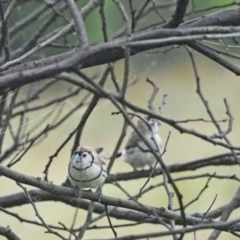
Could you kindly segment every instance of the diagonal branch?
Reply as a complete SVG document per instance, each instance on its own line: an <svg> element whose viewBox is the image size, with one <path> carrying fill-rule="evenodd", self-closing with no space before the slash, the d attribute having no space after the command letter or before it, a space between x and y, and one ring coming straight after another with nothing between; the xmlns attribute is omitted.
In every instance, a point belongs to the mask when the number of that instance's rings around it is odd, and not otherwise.
<svg viewBox="0 0 240 240"><path fill-rule="evenodd" d="M221 216L220 221L227 221L227 220L230 216L233 210L238 206L239 206L240 198L240 189L239 187L234 197L225 208L224 211L223 211ZM220 234L221 232L218 230L214 230L209 237L208 240L216 240Z"/></svg>
<svg viewBox="0 0 240 240"><path fill-rule="evenodd" d="M7 228L0 226L0 235L1 235L5 237L9 240L21 240L15 233L11 231L11 229L7 227Z"/></svg>

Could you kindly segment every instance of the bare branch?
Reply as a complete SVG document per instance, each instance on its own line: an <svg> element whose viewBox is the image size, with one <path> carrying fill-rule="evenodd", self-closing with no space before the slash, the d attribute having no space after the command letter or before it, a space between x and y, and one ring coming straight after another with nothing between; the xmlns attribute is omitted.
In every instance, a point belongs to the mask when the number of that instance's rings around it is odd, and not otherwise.
<svg viewBox="0 0 240 240"><path fill-rule="evenodd" d="M153 102L156 96L158 91L159 91L159 89L153 81L148 78L145 80L153 86L153 91L150 98L148 102L148 108L149 110L154 112Z"/></svg>
<svg viewBox="0 0 240 240"><path fill-rule="evenodd" d="M7 228L0 226L0 235L4 236L5 237L9 240L20 240L20 239L15 233L11 231L11 229L7 227Z"/></svg>
<svg viewBox="0 0 240 240"><path fill-rule="evenodd" d="M31 177L20 173L6 167L0 165L0 174L1 174L15 181L33 186L49 192L53 194L61 195L71 197L75 196L75 190L51 184L38 178ZM149 214L154 212L163 217L182 221L182 217L178 214L164 208L154 208L144 205L144 207L140 206L132 201L120 200L120 199L102 196L101 203L103 204L121 207ZM86 191L82 191L82 199L88 199L95 202L99 202L99 198L98 194ZM186 216L185 220L185 224L193 221L197 222L201 220L200 218ZM210 222L206 218L203 222Z"/></svg>
<svg viewBox="0 0 240 240"><path fill-rule="evenodd" d="M118 0L113 0L113 1L116 5L119 10L126 25L127 31L127 35L130 35L131 33L131 22L125 9L123 4Z"/></svg>
<svg viewBox="0 0 240 240"><path fill-rule="evenodd" d="M0 135L0 157L2 154L2 147L6 131L9 125L10 120L12 115L12 113L16 99L18 95L19 91L19 89L18 89L16 90L15 90L13 95L9 106L8 109L7 115L5 119L4 118L4 123L2 125Z"/></svg>
<svg viewBox="0 0 240 240"><path fill-rule="evenodd" d="M239 187L234 197L229 203L222 213L220 220L224 222L224 221L228 221L227 220L231 214L234 209L239 205L240 195L240 189ZM217 239L221 232L216 230L214 230L209 237L208 240L213 240Z"/></svg>
<svg viewBox="0 0 240 240"><path fill-rule="evenodd" d="M228 70L240 76L239 60L240 16L240 3L234 1L230 3L213 3L206 7L204 3L198 5L192 0L188 8L189 0L179 0L169 3L163 0L121 1L92 0L85 2L70 0L46 0L42 3L36 0L2 0L0 4L0 49L2 53L0 63L0 177L10 181L16 181L23 190L6 195L3 189L0 199L0 213L9 216L5 225L0 227L0 235L15 240L19 240L11 221L17 221L56 235L60 239L81 239L88 233L97 233L96 238L128 240L133 239L148 239L166 237L175 240L181 240L189 232L195 240L199 231L207 230L212 232L208 239L216 239L222 231L238 237L240 230L240 218L228 220L233 211L240 208L239 191L226 202L219 206L214 206L217 196L200 210L186 211L187 206L196 206L206 193L207 187L214 188L210 181L236 184L240 182L237 172L240 160L240 147L235 136L237 132L233 121L237 117L231 89L239 85L236 80L233 86L231 80L227 75L229 85L226 91L220 87L215 89L223 100L226 119L218 118L215 114L222 110L211 104L215 95L211 94L206 98L199 73L201 70L190 48L205 56L202 60L209 59L213 61L224 71ZM123 118L123 126L110 126L107 131L100 128L95 134L102 136L108 145L104 146L103 142L92 147L99 153L109 146L112 155L107 167L108 175L105 182L107 189L111 191L111 196L103 195L99 204L99 194L85 190L80 191L81 198L77 197L66 175L62 176L63 185L55 185L56 177L52 164L61 152L72 152L70 144L74 150L84 140L85 144L91 146L91 134L83 138L88 121L95 118L93 111L102 106L106 104L98 114L104 114L104 119L100 117L104 127L115 122L114 113ZM147 159L150 156L156 158L156 164L150 169L138 169L134 171L125 172L117 158L122 156L121 146L124 141L128 125L132 128L137 141L142 140L137 145ZM179 154L169 162L162 158L166 151L172 128L177 131L177 136L174 140L178 150L191 151L195 140L198 142L197 148L204 152L204 146L210 147L216 154L226 148L226 153L207 157L200 155L195 159L179 159ZM50 223L39 213L38 204L44 206L44 202L65 204L67 209L74 209L73 224L68 228L62 219L56 219L56 225ZM190 103L184 101L193 101L191 107L198 107L187 81L179 85L178 81L182 78L174 77L176 85L169 74L175 74L192 66L198 96L208 117L201 116L201 112L184 107ZM30 176L27 168L22 168L21 172L13 170L13 165L21 163L29 167L28 159L33 153L39 161L46 161L43 180L36 175ZM55 139L51 142L52 152L47 160L33 151L45 141L50 141L57 131L62 134L58 145ZM165 206L141 203L146 199L160 191L164 191L167 202ZM7 208L15 207L20 208L26 205L32 207L37 218L30 219ZM128 234L136 226L145 228L147 224L166 229L153 232L147 230L142 233ZM135 86L137 78L142 81L145 77L152 88L150 97L143 103L146 91L143 85ZM158 108L154 109L158 88L173 95L166 106L167 93L163 95ZM202 183L195 194L178 187L190 181L197 185ZM85 221L75 227L79 210L88 211ZM165 144L160 144L156 134L159 122L163 123L161 138ZM147 127L143 129L132 122L134 116L145 122ZM181 61L184 50L188 51L191 62ZM123 195L112 196L111 188L117 188ZM155 120L153 129L143 115ZM177 57L182 68L176 67L172 57ZM114 224L113 220L130 221L123 224ZM100 229L106 229L107 235L101 236ZM125 234L115 230L126 227ZM178 133L187 135L183 142ZM226 174L220 174L220 167L224 167ZM22 184L33 187L33 190L28 190ZM109 134L113 129L113 138L109 140ZM141 161L147 160L140 156L135 159ZM189 194L190 201L186 201L185 194ZM146 134L142 134L146 128L151 130ZM108 224L101 224L104 217ZM177 116L184 113L184 119ZM134 189L127 189L133 183ZM127 90L131 86L139 88ZM109 117L109 122L105 122L105 117ZM137 59L130 57L139 54ZM131 148L129 152L134 151L138 148ZM94 168L96 162L90 161ZM92 69L81 70L99 65ZM92 27L92 18L96 24ZM110 22L114 15L114 23ZM51 170L51 183L49 174Z"/></svg>
<svg viewBox="0 0 240 240"><path fill-rule="evenodd" d="M91 222L92 216L92 215L94 208L95 202L93 202L91 201L89 205L89 207L87 215L85 222L81 228L78 235L78 239L82 239L82 236L83 238L85 232L89 226Z"/></svg>
<svg viewBox="0 0 240 240"><path fill-rule="evenodd" d="M79 39L80 47L80 48L85 49L89 47L88 39L87 34L84 23L81 11L79 11L77 6L74 0L66 0L69 7L72 13L75 25L76 31Z"/></svg>
<svg viewBox="0 0 240 240"><path fill-rule="evenodd" d="M108 218L109 225L115 237L116 239L117 237L117 233L114 228L111 222L111 220L109 214L107 205L105 205L105 209L107 216L107 220Z"/></svg>
<svg viewBox="0 0 240 240"><path fill-rule="evenodd" d="M63 240L68 240L65 238L57 232L52 230L46 223L42 217L39 213L36 206L31 197L28 193L28 192L25 187L24 187L19 183L16 184L21 187L28 198L33 208L36 215L39 219L44 227L46 228L48 232L57 236Z"/></svg>
<svg viewBox="0 0 240 240"><path fill-rule="evenodd" d="M174 28L178 27L181 23L184 17L185 13L186 12L189 1L190 0L177 0L176 9L174 14L171 20L170 20L165 24L161 27L168 28Z"/></svg>
<svg viewBox="0 0 240 240"><path fill-rule="evenodd" d="M208 213L214 204L217 198L217 194L216 194L211 204L205 213L203 214L202 219L203 221L205 217Z"/></svg>
<svg viewBox="0 0 240 240"><path fill-rule="evenodd" d="M186 163L168 165L168 172L173 173L192 170L193 171L200 168L210 166L228 166L237 165L239 164L230 153L226 154L209 157L204 159L196 160L192 160ZM114 181L134 180L135 179L144 178L148 177L151 171L149 170L141 170L143 171L134 172L130 172L113 174L108 177L106 181L106 183ZM154 172L152 177L154 177L162 174L162 169L158 168L156 168ZM235 176L236 175L232 175L228 177L230 178Z"/></svg>

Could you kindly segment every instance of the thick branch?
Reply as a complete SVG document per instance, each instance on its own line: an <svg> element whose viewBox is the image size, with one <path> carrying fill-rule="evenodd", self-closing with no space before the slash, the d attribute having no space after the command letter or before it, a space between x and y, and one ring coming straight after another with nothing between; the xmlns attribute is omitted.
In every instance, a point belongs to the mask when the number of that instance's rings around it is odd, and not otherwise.
<svg viewBox="0 0 240 240"><path fill-rule="evenodd" d="M0 174L13 180L22 183L39 188L48 192L54 194L67 197L71 197L75 196L75 191L72 189L55 185L42 180L41 179L25 175L1 165L0 166ZM168 210L164 208L156 208L145 205L140 205L132 201L128 201L120 199L104 196L102 196L101 203L105 205L111 206L115 206L132 210L151 215L155 215L155 212L159 216L169 219L173 219L177 221L182 221L181 216L173 211ZM89 191L83 191L82 196L83 199L87 199L95 202L99 202L99 197L97 193L87 192ZM199 224L202 219L193 217L186 216L186 223L189 224L194 222ZM205 219L204 222L207 223L212 220Z"/></svg>
<svg viewBox="0 0 240 240"><path fill-rule="evenodd" d="M126 41L125 37L120 39L92 46L88 52L82 53L76 50L54 56L41 60L24 64L2 73L2 74L7 75L0 78L0 87L5 88L6 86L11 87L23 86L24 85L48 77L66 70L76 64L81 63L82 68L94 66L118 60L125 57L123 48L120 46ZM204 17L204 22L191 20L188 24L188 27L194 26L195 27L205 26L212 23L219 25L226 25L226 20L228 24L235 25L239 25L240 19L239 8L238 8L218 12L220 13L209 14ZM163 35L164 29L156 29L154 30L150 30L133 34L127 41L131 41L153 39L167 36ZM168 43L156 44L148 46L132 47L130 54L133 55L152 49L169 45ZM230 71L237 72L232 67ZM218 18L218 14L225 17ZM179 26L185 28L187 25Z"/></svg>
<svg viewBox="0 0 240 240"><path fill-rule="evenodd" d="M237 165L239 164L234 158L231 154L222 154L224 155L220 155L207 158L199 160L191 161L186 163L180 164L175 164L167 166L168 171L171 173L176 173L184 171L193 171L197 169L199 169L203 167L214 166L228 166ZM112 174L107 178L106 183L117 181L127 181L141 178L145 178L149 176L151 170L144 170L140 171L128 172L122 173ZM162 175L162 171L160 168L156 168L154 173L152 177L159 176L157 175Z"/></svg>
<svg viewBox="0 0 240 240"><path fill-rule="evenodd" d="M7 228L0 226L0 235L1 235L5 237L9 240L20 240L20 238L13 232L12 232L10 228Z"/></svg>

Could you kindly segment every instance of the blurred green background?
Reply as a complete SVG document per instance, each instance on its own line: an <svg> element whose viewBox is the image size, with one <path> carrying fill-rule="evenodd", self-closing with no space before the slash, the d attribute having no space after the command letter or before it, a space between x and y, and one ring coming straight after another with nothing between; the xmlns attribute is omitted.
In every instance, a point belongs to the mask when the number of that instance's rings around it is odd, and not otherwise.
<svg viewBox="0 0 240 240"><path fill-rule="evenodd" d="M140 54L131 58L130 63L130 80L137 76L139 81L127 90L127 99L142 107L146 107L152 88L146 81L147 76L156 83L160 90L155 102L157 108L161 102L163 94L168 94L163 112L163 116L176 120L199 118L209 119L204 107L196 93L196 84L190 60L187 51L183 48L164 54L155 51ZM239 105L240 99L239 92L240 88L239 77L199 54L194 53L196 60L203 92L216 118L221 119L226 118L226 110L222 99L227 97L234 119L234 127L229 136L234 146L240 145L239 135L240 131L239 123L240 117ZM111 112L116 110L108 100L101 100L90 117L84 130L81 144L96 147L102 146L111 154L118 139L123 123L122 117L118 115L111 116ZM170 130L171 136L165 157L166 164L182 163L207 157L227 152L224 148L218 147L186 134L181 134L165 123L160 130L164 144ZM85 109L85 107L78 111L66 122L39 145L31 150L13 169L29 175L43 177L42 173L49 158L78 123ZM205 212L217 193L218 197L212 209L230 201L239 187L236 181L229 180L218 180L212 179L207 189L199 200L185 210L189 214L196 212ZM47 223L56 225L59 221L70 227L75 209L61 203L44 202L37 204L38 210ZM55 235L45 234L45 229L20 222L0 211L0 219L1 225L7 225L23 239L30 240L36 237L43 240L57 239ZM59 185L66 179L68 162L73 142L72 140L61 152L54 161L50 170L50 180ZM188 181L176 182L183 196L183 200L185 204L196 197L208 179L200 179ZM87 29L91 43L102 42L101 28L98 9L86 19ZM158 188L140 199L141 203L158 207L167 207L167 197L163 188ZM106 13L108 20L108 30L109 36L122 26L121 17L111 1L106 1ZM239 176L239 167L234 166L230 167L213 167L200 169L196 172L187 172L171 174L175 178L181 176L203 173L215 173L229 175L235 174ZM134 227L116 229L118 236L132 234L161 231L165 229L158 225L145 224ZM40 3L29 2L16 8L10 19L10 25L17 21L30 11L36 8L36 4ZM0 177L0 196L22 191L13 181ZM217 132L211 123L188 123L185 127L192 128L198 131L210 135ZM83 239L109 238L113 237L112 230L87 230ZM196 10L208 7L232 3L232 1L198 0L194 2ZM132 194L136 194L144 183L145 179L119 183ZM103 189L104 195L126 199L127 197L117 188L110 184L106 184ZM31 205L10 209L20 215L28 218L37 220ZM32 24L29 30L20 33L13 46L17 47L32 34L31 28L35 28L43 21L44 16L39 19L39 23ZM29 126L42 122L43 117L47 110L54 109L50 108L32 113L29 117L30 121ZM131 167L124 163L121 159L117 159L111 173L131 171ZM45 101L66 91L67 86L63 84L52 89L45 96ZM80 95L63 103L63 113L74 107L82 96ZM117 78L121 83L123 76L123 60L115 63ZM79 210L76 226L81 225L85 220L87 212ZM207 239L211 231L205 230L197 232L197 239ZM101 72L104 68L101 66L85 70L91 74ZM48 48L40 54L47 55L55 54L59 50ZM222 48L230 52L237 52L238 48L225 47L230 43L226 41ZM162 175L150 180L148 186L162 181ZM236 239L236 237L226 233L222 233L219 239ZM69 34L67 41L72 44L77 44L76 36ZM148 23L142 21L142 27L152 21L158 22L154 13L148 19ZM174 8L162 12L167 19L171 16ZM111 218L113 224L125 223L124 221ZM3 147L7 148L10 135L8 133ZM105 218L97 224L108 225L107 219ZM194 239L194 234L186 234L185 239ZM143 1L133 1L135 7L139 6ZM174 207L178 207L178 200L174 197ZM231 219L238 216L238 210L232 214ZM109 91L113 90L111 83L106 85ZM60 20L56 23L60 26L64 23ZM89 1L81 1L81 6ZM227 127L227 123L222 123L221 126ZM55 25L48 29L50 31L55 28ZM169 236L161 239L173 239ZM127 6L127 1L121 1ZM170 1L160 1L165 4ZM26 90L31 86L25 86ZM17 126L17 120L13 125ZM65 40L60 38L59 42Z"/></svg>

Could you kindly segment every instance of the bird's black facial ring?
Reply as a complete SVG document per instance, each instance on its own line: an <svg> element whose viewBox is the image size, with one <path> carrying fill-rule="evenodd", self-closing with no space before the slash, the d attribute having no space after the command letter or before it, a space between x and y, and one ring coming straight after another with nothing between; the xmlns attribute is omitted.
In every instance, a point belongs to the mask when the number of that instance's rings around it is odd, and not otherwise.
<svg viewBox="0 0 240 240"><path fill-rule="evenodd" d="M94 161L94 157L92 153L89 151L76 151L74 154L74 156L78 155L79 157L81 156L82 158L86 157L86 153L89 153L90 154L92 159L89 166L88 166L84 168L80 168L72 167L76 170L79 171L86 170L90 167L91 167Z"/></svg>
<svg viewBox="0 0 240 240"><path fill-rule="evenodd" d="M83 154L83 151L76 151L74 154L75 157L77 155L80 156Z"/></svg>
<svg viewBox="0 0 240 240"><path fill-rule="evenodd" d="M87 151L76 151L74 154L74 156L78 155L80 158L80 156L84 158L86 157L86 153L89 153L92 157L93 160L93 156L91 152Z"/></svg>

